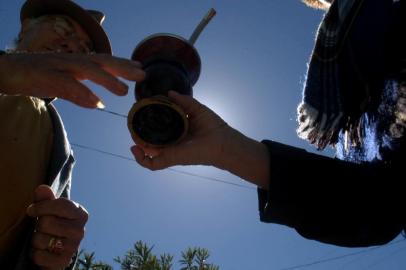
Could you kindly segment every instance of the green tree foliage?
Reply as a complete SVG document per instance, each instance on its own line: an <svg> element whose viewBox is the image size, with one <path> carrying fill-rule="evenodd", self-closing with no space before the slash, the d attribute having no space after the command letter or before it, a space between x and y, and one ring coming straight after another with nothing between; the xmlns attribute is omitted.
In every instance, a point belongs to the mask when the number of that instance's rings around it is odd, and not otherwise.
<svg viewBox="0 0 406 270"><path fill-rule="evenodd" d="M125 253L122 257L118 256L113 260L119 264L121 270L173 270L173 264L174 256L165 253L158 256L152 253L153 247L150 247L142 241L137 241L132 248ZM207 263L210 254L207 249L198 247L190 248L190 247L181 253L181 260L178 262L181 266L180 270L220 270L219 266ZM95 262L95 256L94 252L88 253L82 250L78 255L77 263L74 270L115 270L112 266L106 263L99 261Z"/></svg>
<svg viewBox="0 0 406 270"><path fill-rule="evenodd" d="M134 245L133 249L131 249L125 254L123 258L117 257L113 260L121 265L121 270L150 270L161 269L157 258L152 252L153 247L149 247L141 241L137 241Z"/></svg>
<svg viewBox="0 0 406 270"><path fill-rule="evenodd" d="M188 247L183 253L182 251L182 258L179 262L183 267L179 270L219 270L219 266L212 264L207 263L207 259L209 258L210 254L208 250L204 248L194 247L196 248L192 248Z"/></svg>
<svg viewBox="0 0 406 270"><path fill-rule="evenodd" d="M90 253L88 253L83 250L81 250L78 255L78 259L76 264L74 270L114 270L113 267L107 264L100 261L96 262L94 260L94 252Z"/></svg>

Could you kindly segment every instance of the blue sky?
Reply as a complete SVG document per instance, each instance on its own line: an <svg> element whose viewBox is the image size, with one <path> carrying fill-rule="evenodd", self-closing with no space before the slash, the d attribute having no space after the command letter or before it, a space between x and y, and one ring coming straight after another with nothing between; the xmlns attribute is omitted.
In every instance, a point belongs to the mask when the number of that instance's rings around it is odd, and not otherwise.
<svg viewBox="0 0 406 270"><path fill-rule="evenodd" d="M74 151L77 162L74 173L72 197L86 207L91 214L82 248L96 252L97 258L112 263L112 258L125 253L137 239L155 246L155 253L171 252L178 261L180 252L189 246L205 247L211 251L210 261L227 270L235 269L278 270L365 250L341 248L304 239L293 230L284 226L260 223L258 218L256 190L253 186L224 171L201 166L177 167L161 171L151 172L130 161L75 147ZM159 0L91 0L76 1L86 8L103 10L107 15L104 26L110 37L115 55L128 58L139 41L151 34L162 32L177 34L188 38L205 13L212 7L217 10L217 15L207 27L195 44L202 60L202 73L194 89L194 96L218 113L232 126L249 136L259 140L266 138L315 151L295 136L295 107L300 100L307 62L312 49L316 30L323 13L306 7L298 0L227 0L215 1ZM129 148L133 144L124 118L102 112L82 109L60 99L56 104L64 120L71 142L132 158ZM377 269L406 269L406 241L325 263L315 265L302 269ZM2 26L0 46L6 48L17 34L19 27L19 10L23 1L0 1L0 22ZM116 97L92 83L87 84L103 99L107 109L126 115L135 100L133 91L134 85L130 82L130 91L127 97ZM244 188L212 181L204 177L214 178L247 186ZM181 172L196 174L203 177L186 175ZM326 155L332 155L332 151L326 151Z"/></svg>

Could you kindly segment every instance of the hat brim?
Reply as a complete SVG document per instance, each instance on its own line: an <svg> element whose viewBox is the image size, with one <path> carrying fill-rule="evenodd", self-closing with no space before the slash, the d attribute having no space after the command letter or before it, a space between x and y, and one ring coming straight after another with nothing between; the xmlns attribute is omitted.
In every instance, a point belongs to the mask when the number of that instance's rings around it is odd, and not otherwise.
<svg viewBox="0 0 406 270"><path fill-rule="evenodd" d="M112 54L112 50L110 42L107 35L97 20L87 11L70 0L27 0L22 7L20 13L20 18L21 22L28 18L36 18L45 15L57 14L68 16L77 22L86 32L92 41L96 53L101 53Z"/></svg>

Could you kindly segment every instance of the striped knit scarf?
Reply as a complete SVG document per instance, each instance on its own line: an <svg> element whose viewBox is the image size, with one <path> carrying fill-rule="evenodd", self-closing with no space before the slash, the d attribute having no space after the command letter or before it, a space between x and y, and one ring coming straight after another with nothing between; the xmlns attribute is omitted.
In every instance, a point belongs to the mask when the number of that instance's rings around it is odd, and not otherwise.
<svg viewBox="0 0 406 270"><path fill-rule="evenodd" d="M317 41L310 62L303 94L303 99L298 108L298 118L299 126L297 130L299 137L306 139L311 143L316 145L320 149L324 149L327 145L336 143L338 134L343 127L350 124L353 116L349 114L355 106L361 107L362 101L358 104L349 104L348 100L344 99L342 94L344 89L340 89L340 84L338 83L341 78L338 59L350 29L354 20L364 1L365 0L335 0L329 9L322 22L318 30Z"/></svg>

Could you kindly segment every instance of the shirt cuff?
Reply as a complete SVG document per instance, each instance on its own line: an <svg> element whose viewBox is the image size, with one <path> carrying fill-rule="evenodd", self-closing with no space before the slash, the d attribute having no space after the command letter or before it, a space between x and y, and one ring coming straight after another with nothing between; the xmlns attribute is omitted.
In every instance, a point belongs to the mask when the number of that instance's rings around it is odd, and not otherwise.
<svg viewBox="0 0 406 270"><path fill-rule="evenodd" d="M295 168L295 165L301 157L308 154L305 150L268 140L265 140L261 142L266 145L269 151L270 169L270 177L268 190L260 188L257 189L258 195L259 215L262 222L282 224L294 228L301 218L301 214L297 206L301 202L297 193L299 192L296 183L298 180L300 173L297 173L300 168Z"/></svg>

